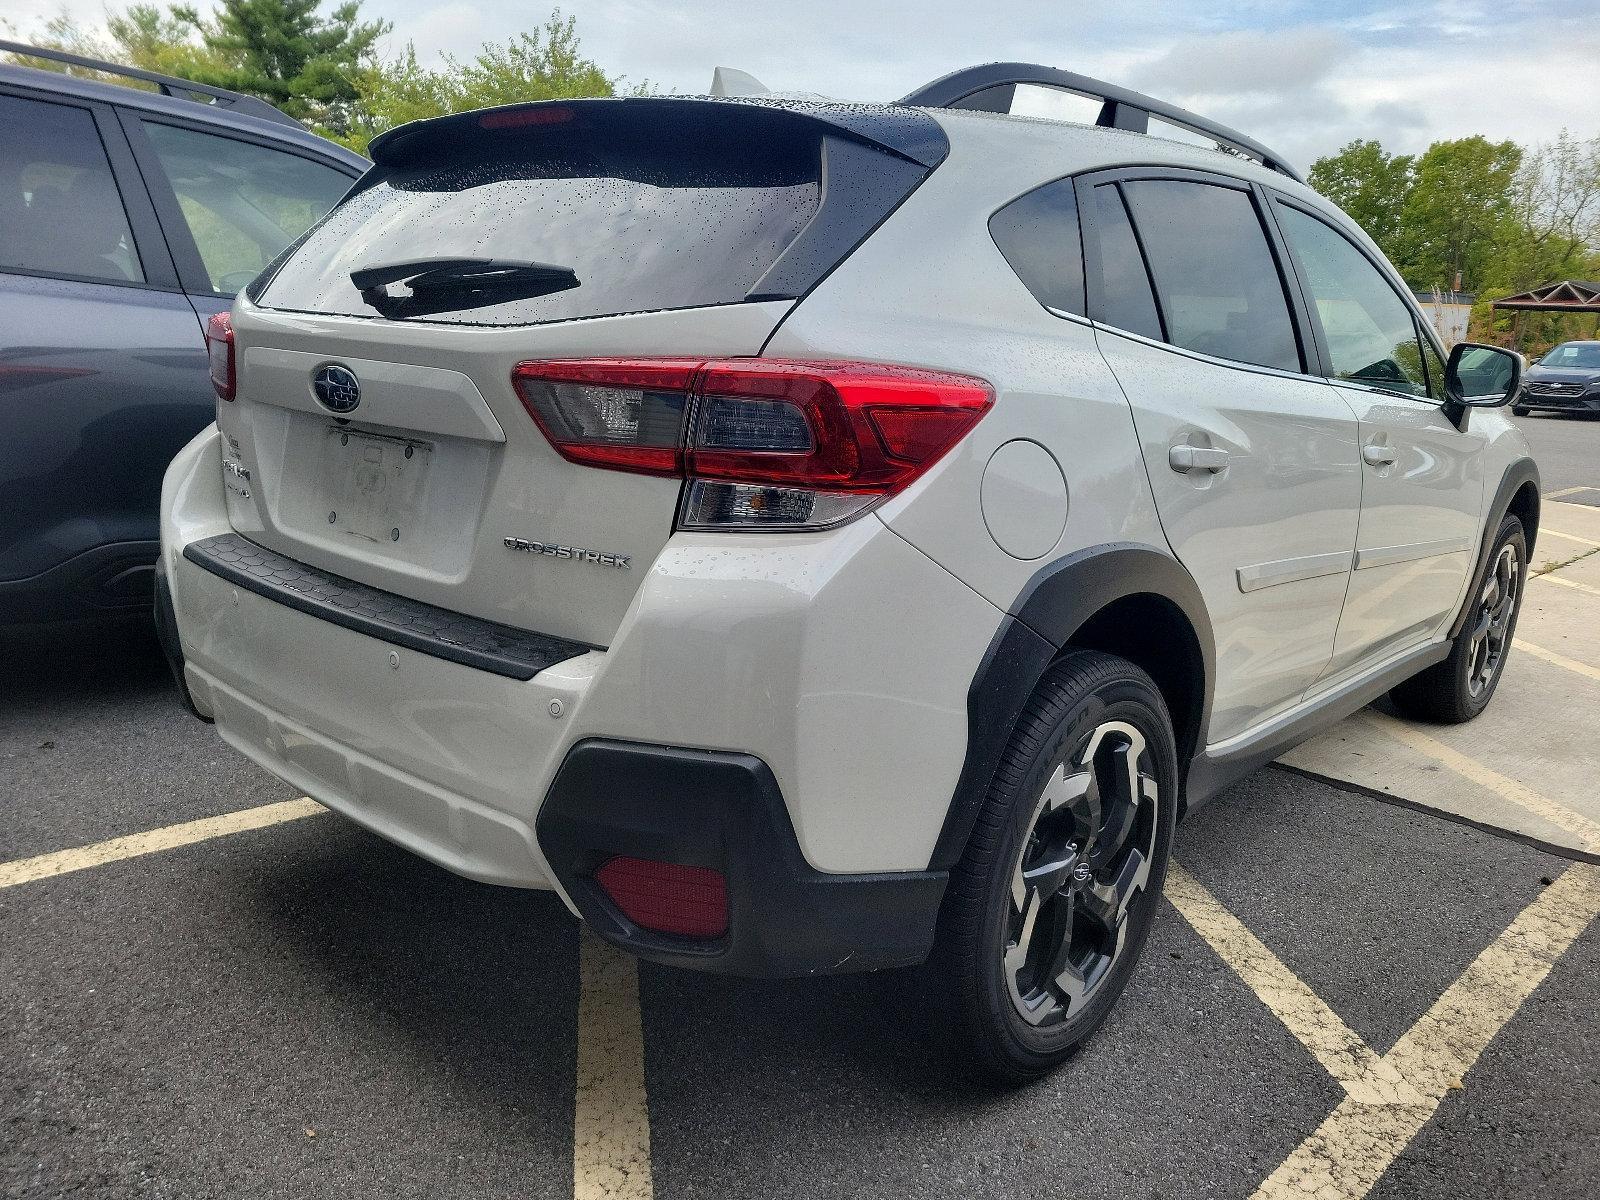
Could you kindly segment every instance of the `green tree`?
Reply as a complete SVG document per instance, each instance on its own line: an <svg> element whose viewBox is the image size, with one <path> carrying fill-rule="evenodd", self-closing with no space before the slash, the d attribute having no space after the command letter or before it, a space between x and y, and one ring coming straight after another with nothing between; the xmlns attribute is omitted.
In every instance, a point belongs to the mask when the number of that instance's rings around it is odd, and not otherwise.
<svg viewBox="0 0 1600 1200"><path fill-rule="evenodd" d="M482 107L544 100L645 93L649 84L626 88L621 77L608 75L595 61L583 56L575 19L556 10L535 31L523 33L503 43L485 43L476 56L463 61L446 55L437 71L420 64L410 43L398 58L384 61L371 54L354 77L361 96L347 131L332 133L341 142L363 152L371 139L388 128L413 120Z"/></svg>
<svg viewBox="0 0 1600 1200"><path fill-rule="evenodd" d="M1527 150L1514 184L1512 202L1516 220L1497 260L1497 281L1516 291L1560 278L1590 278L1600 246L1600 137L1583 142L1564 130L1552 141Z"/></svg>
<svg viewBox="0 0 1600 1200"><path fill-rule="evenodd" d="M135 4L122 13L108 12L104 38L82 28L66 13L51 19L37 32L21 34L7 22L0 22L0 27L31 44L154 71L191 78L200 69L221 70L230 64L198 42L188 24L153 5ZM153 89L154 85L143 85L129 79L23 55L10 56L24 65Z"/></svg>
<svg viewBox="0 0 1600 1200"><path fill-rule="evenodd" d="M1337 204L1356 221L1391 259L1395 259L1400 251L1404 209L1411 188L1414 159L1407 155L1389 155L1378 141L1358 139L1347 144L1335 155L1318 159L1312 166L1308 178L1311 186Z"/></svg>
<svg viewBox="0 0 1600 1200"><path fill-rule="evenodd" d="M1462 288L1473 290L1493 284L1498 254L1515 228L1514 190L1523 150L1511 141L1492 143L1480 135L1470 137L1433 143L1418 159L1413 170L1413 182L1403 209L1403 232L1396 265L1414 286L1453 288L1459 274Z"/></svg>
<svg viewBox="0 0 1600 1200"><path fill-rule="evenodd" d="M340 131L348 129L361 97L354 80L363 61L373 54L376 42L393 28L387 21L360 21L360 0L345 0L324 17L320 0L222 0L214 18L204 18L194 6L173 5L170 19L194 31L205 48L226 65L219 68L203 64L189 75L196 80L260 96L292 116Z"/></svg>

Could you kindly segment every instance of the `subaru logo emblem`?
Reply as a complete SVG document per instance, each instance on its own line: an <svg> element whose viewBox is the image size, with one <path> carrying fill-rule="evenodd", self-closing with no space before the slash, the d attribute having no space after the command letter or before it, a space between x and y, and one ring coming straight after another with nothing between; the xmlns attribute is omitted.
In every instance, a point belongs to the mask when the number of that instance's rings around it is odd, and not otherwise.
<svg viewBox="0 0 1600 1200"><path fill-rule="evenodd" d="M354 373L344 366L329 363L319 368L312 378L312 388L319 402L332 412L343 414L353 411L360 404L360 384Z"/></svg>

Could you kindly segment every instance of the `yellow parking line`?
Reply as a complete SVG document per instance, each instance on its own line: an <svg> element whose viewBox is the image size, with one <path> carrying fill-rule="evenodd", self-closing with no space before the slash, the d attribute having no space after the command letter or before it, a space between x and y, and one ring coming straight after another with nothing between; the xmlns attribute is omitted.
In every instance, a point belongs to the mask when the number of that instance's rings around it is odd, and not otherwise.
<svg viewBox="0 0 1600 1200"><path fill-rule="evenodd" d="M1425 1097L1419 1102L1374 1104L1350 1095L1256 1190L1251 1200L1361 1200L1433 1115L1448 1091L1465 1086L1463 1079L1488 1045L1600 911L1600 870L1586 864L1574 864L1525 909L1383 1058Z"/></svg>
<svg viewBox="0 0 1600 1200"><path fill-rule="evenodd" d="M0 889L250 830L324 813L327 809L307 798L301 798L173 825L65 850L0 864Z"/></svg>
<svg viewBox="0 0 1600 1200"><path fill-rule="evenodd" d="M1534 574L1533 578L1575 589L1595 595L1600 596L1600 588L1581 582L1563 578L1551 572Z"/></svg>
<svg viewBox="0 0 1600 1200"><path fill-rule="evenodd" d="M1435 760L1453 772L1497 794L1506 800L1578 836L1587 850L1600 850L1600 824L1540 794L1521 782L1499 773L1436 739L1407 724L1368 709L1355 718L1368 727L1406 745Z"/></svg>
<svg viewBox="0 0 1600 1200"><path fill-rule="evenodd" d="M573 1152L575 1200L653 1200L650 1137L636 959L601 941L585 927L580 930L580 977Z"/></svg>
<svg viewBox="0 0 1600 1200"><path fill-rule="evenodd" d="M1600 681L1600 669L1567 657L1517 637L1513 643L1516 648L1552 664L1581 675Z"/></svg>
<svg viewBox="0 0 1600 1200"><path fill-rule="evenodd" d="M1539 537L1552 536L1600 549L1600 542L1587 538L1567 533L1547 527L1541 526L1539 530Z"/></svg>
<svg viewBox="0 0 1600 1200"><path fill-rule="evenodd" d="M1168 871L1164 894L1211 947L1349 1094L1367 1104L1420 1103L1423 1099L1303 982L1189 873L1173 862Z"/></svg>

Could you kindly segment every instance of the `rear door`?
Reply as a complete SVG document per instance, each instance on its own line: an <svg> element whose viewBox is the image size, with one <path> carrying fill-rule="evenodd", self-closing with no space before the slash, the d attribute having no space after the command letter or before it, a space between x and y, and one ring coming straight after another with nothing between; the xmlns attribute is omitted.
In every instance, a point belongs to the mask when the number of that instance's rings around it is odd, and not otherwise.
<svg viewBox="0 0 1600 1200"><path fill-rule="evenodd" d="M352 185L360 172L344 161L238 131L122 109L119 117L148 183L181 279L201 321L230 307L234 297L291 242L327 213Z"/></svg>
<svg viewBox="0 0 1600 1200"><path fill-rule="evenodd" d="M659 365L758 354L798 294L834 265L927 173L928 166L808 116L772 107L666 100L576 102L473 113L401 131L373 147L378 166L278 269L235 305L239 400L218 406L231 457L230 519L241 532L302 562L455 611L601 646L609 644L649 566L673 532L683 484L672 462L687 409L686 388ZM521 362L598 358L643 361L637 384L517 391L512 374ZM601 469L552 444L556 434L643 450L634 469ZM938 130L922 114L885 118Z"/></svg>
<svg viewBox="0 0 1600 1200"><path fill-rule="evenodd" d="M50 571L46 611L15 613L19 620L78 615L65 604L73 598L92 609L147 604L157 533L157 506L162 473L175 452L212 418L201 331L185 298L126 142L108 106L16 90L0 91L0 593L32 589Z"/></svg>
<svg viewBox="0 0 1600 1200"><path fill-rule="evenodd" d="M1454 612L1478 548L1483 491L1483 440L1468 423L1461 429L1443 413L1443 363L1419 316L1377 264L1355 241L1304 207L1279 198L1275 213L1314 306L1332 382L1359 420L1364 482L1354 569L1329 674L1347 674L1430 638Z"/></svg>
<svg viewBox="0 0 1600 1200"><path fill-rule="evenodd" d="M1329 665L1355 544L1361 485L1354 413L1337 391L1312 374L1305 314L1263 210L1265 197L1246 182L1192 172L1149 169L1109 173L1080 180L1089 312L1098 325L1098 344L1130 402L1163 529L1174 551L1202 589L1213 626L1217 671L1209 743L1223 742L1294 704Z"/></svg>

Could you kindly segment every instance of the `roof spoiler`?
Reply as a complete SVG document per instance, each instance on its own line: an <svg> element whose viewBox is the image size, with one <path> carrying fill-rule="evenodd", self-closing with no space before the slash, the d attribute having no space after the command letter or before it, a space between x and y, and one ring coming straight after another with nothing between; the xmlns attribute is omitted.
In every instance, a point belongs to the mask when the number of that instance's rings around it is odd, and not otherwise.
<svg viewBox="0 0 1600 1200"><path fill-rule="evenodd" d="M941 127L929 115L886 106L847 105L829 101L732 94L719 98L668 96L602 97L528 102L426 118L390 129L371 140L367 156L382 167L398 167L425 153L456 152L473 145L488 145L491 138L545 131L557 136L568 127L614 128L634 118L659 120L718 111L729 121L815 121L850 139L891 152L926 168L938 165L949 153L949 143Z"/></svg>
<svg viewBox="0 0 1600 1200"><path fill-rule="evenodd" d="M0 40L0 51L138 80L156 85L161 94L219 107L301 129L306 127L261 98L197 82L96 59L52 48L39 47L7 40Z"/></svg>
<svg viewBox="0 0 1600 1200"><path fill-rule="evenodd" d="M1166 102L1097 79L1042 65L1008 62L964 68L929 83L896 102L904 106L961 109L1001 113L1009 113L1017 84L1034 85L1072 93L1103 102L1096 125L1147 135L1152 117L1215 141L1221 149L1248 157L1301 184L1306 181L1274 151L1236 130Z"/></svg>

